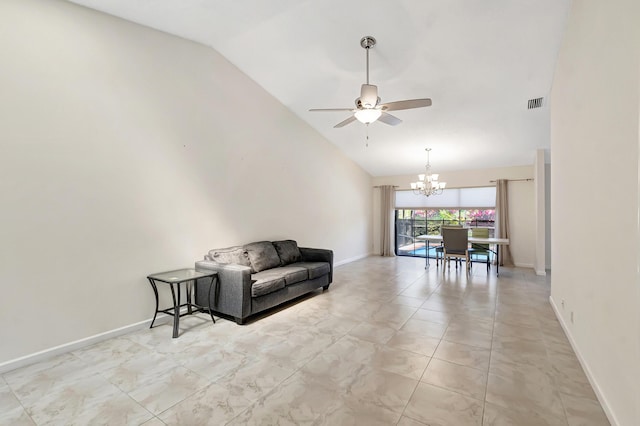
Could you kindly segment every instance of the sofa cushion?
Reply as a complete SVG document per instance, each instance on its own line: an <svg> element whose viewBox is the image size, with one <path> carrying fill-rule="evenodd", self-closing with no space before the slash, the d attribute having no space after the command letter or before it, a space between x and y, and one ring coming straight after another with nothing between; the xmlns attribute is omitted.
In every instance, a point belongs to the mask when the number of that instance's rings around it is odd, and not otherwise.
<svg viewBox="0 0 640 426"><path fill-rule="evenodd" d="M273 244L280 258L282 266L301 261L301 254L296 241L292 240L284 240L282 241L274 241Z"/></svg>
<svg viewBox="0 0 640 426"><path fill-rule="evenodd" d="M244 248L247 252L253 272L258 272L280 266L280 259L275 248L271 242L267 241L263 241L261 242L255 242L244 246Z"/></svg>
<svg viewBox="0 0 640 426"><path fill-rule="evenodd" d="M302 267L308 270L309 275L309 279L314 279L320 277L324 275L329 274L330 270L330 266L328 262L298 262L289 266Z"/></svg>
<svg viewBox="0 0 640 426"><path fill-rule="evenodd" d="M286 271L280 270L283 268L275 268L252 274L251 278L253 282L251 290L252 297L257 297L265 295L281 289L285 287L286 283L285 279L286 275Z"/></svg>
<svg viewBox="0 0 640 426"><path fill-rule="evenodd" d="M283 274L285 281L285 285L289 285L304 281L309 278L309 273L307 268L290 265L286 266L273 269L273 271L277 271Z"/></svg>
<svg viewBox="0 0 640 426"><path fill-rule="evenodd" d="M209 260L219 263L224 264L239 264L245 266L251 266L246 250L240 246L217 249L210 250L208 254Z"/></svg>

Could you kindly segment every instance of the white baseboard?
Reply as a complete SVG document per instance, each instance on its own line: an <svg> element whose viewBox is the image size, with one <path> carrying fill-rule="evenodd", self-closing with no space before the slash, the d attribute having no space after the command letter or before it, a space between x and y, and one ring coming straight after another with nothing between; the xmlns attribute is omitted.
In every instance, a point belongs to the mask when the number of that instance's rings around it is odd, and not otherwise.
<svg viewBox="0 0 640 426"><path fill-rule="evenodd" d="M516 267L525 268L534 269L534 265L533 264L523 263L515 263L514 261L514 266Z"/></svg>
<svg viewBox="0 0 640 426"><path fill-rule="evenodd" d="M140 322L109 331L61 345L11 360L5 362L0 364L0 374L19 368L49 359L49 358L76 350L113 338L136 331L148 328L151 323L152 319L148 319ZM154 326L166 323L172 320L171 316L163 314L157 317Z"/></svg>
<svg viewBox="0 0 640 426"><path fill-rule="evenodd" d="M611 425L616 426L620 425L615 416L605 395L603 394L588 365L582 356L572 336L569 328L565 322L553 298L550 296L549 298L551 306L573 349L601 405Z"/></svg>
<svg viewBox="0 0 640 426"><path fill-rule="evenodd" d="M361 259L369 257L373 255L372 253L367 253L365 254L359 255L357 256L342 260L338 262L334 262L334 267L336 267L344 265Z"/></svg>
<svg viewBox="0 0 640 426"><path fill-rule="evenodd" d="M536 275L541 276L545 276L547 275L546 270L535 270Z"/></svg>

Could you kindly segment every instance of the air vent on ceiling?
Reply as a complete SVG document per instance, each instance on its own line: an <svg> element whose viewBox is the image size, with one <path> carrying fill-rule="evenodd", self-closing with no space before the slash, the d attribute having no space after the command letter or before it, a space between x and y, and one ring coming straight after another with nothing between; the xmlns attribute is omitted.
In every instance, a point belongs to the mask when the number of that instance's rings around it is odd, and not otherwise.
<svg viewBox="0 0 640 426"><path fill-rule="evenodd" d="M537 98L528 100L528 109L540 108L542 106L543 102L543 98L541 97L539 98Z"/></svg>

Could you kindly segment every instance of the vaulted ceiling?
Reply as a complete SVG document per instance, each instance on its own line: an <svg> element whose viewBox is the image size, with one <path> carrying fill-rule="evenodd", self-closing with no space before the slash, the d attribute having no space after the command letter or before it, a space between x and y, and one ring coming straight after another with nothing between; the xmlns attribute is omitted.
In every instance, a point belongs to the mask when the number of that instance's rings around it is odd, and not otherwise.
<svg viewBox="0 0 640 426"><path fill-rule="evenodd" d="M413 174L421 172L426 161L425 148L432 147L431 162L434 172L532 164L536 149L549 149L549 111L548 96L571 0L348 0L136 0L70 0L76 3L212 47L374 176ZM382 102L429 97L434 102L431 107L393 112L404 122L394 127L376 121L368 126L357 122L338 129L332 127L349 116L349 112L309 112L309 108L351 108L366 80L365 50L360 46L360 38L373 35L378 42L370 51L370 83L377 85ZM527 100L544 97L542 108L527 109Z"/></svg>

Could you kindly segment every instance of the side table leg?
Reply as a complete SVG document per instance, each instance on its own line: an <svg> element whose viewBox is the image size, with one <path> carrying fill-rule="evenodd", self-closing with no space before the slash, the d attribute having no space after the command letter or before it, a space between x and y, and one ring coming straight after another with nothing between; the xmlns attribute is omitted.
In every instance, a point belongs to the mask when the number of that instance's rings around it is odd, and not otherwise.
<svg viewBox="0 0 640 426"><path fill-rule="evenodd" d="M187 311L190 316L193 313L192 308L192 293L191 288L192 290L193 281L187 281L185 285L186 287L186 293Z"/></svg>
<svg viewBox="0 0 640 426"><path fill-rule="evenodd" d="M212 278L211 276L211 281L209 286L208 299L208 305L209 313L214 324L215 324L215 319L212 311L211 304L211 293L212 289L214 286L214 280L217 288L217 283L218 281L217 276L213 276ZM218 293L213 293L216 294Z"/></svg>
<svg viewBox="0 0 640 426"><path fill-rule="evenodd" d="M177 299L174 288L173 282L170 286L173 300L174 304L174 317L173 334L172 338L177 338L179 333L179 329L180 307L180 290L179 283L177 284L178 288L178 292Z"/></svg>
<svg viewBox="0 0 640 426"><path fill-rule="evenodd" d="M152 321L150 325L150 328L152 328L154 323L157 316L159 305L159 298L157 288L154 281L150 278L148 278L154 292L155 298L155 302L156 306L154 316Z"/></svg>

